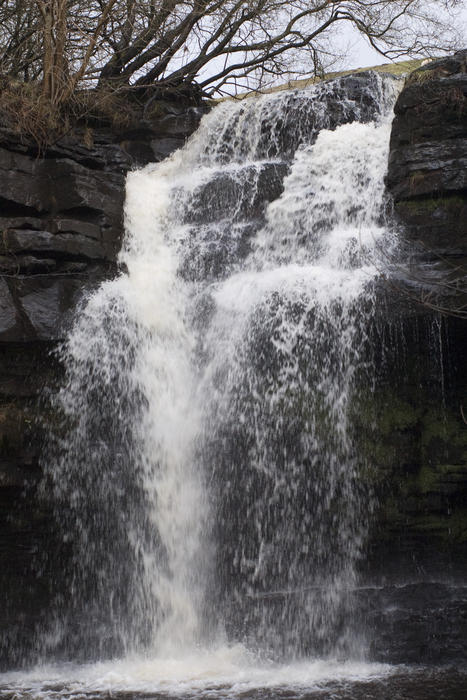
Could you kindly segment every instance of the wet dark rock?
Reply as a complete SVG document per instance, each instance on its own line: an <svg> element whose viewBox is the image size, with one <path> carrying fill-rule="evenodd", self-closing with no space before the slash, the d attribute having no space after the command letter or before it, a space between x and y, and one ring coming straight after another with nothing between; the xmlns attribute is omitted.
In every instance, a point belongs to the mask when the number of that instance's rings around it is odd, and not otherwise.
<svg viewBox="0 0 467 700"><path fill-rule="evenodd" d="M367 397L363 391L355 419L362 451L372 466L372 480L376 501L365 560L361 564L362 579L379 587L366 592L366 617L372 637L372 659L394 663L459 663L466 655L467 599L464 586L467 575L467 435L463 412L467 387L467 323L460 312L464 306L467 253L467 78L466 67L467 51L425 65L408 77L396 103L391 137L387 184L394 200L404 259L394 283L380 298L385 307L372 340L378 372L378 384Z"/></svg>
<svg viewBox="0 0 467 700"><path fill-rule="evenodd" d="M171 137L163 138L151 140L151 146L152 152L156 158L156 160L161 160L165 158L170 155L173 151L179 148L183 145L184 141L183 139Z"/></svg>
<svg viewBox="0 0 467 700"><path fill-rule="evenodd" d="M7 284L4 279L0 279L0 334L6 333L16 325L16 312L14 302Z"/></svg>
<svg viewBox="0 0 467 700"><path fill-rule="evenodd" d="M252 220L233 223L226 218L222 229L217 221L217 239L214 243L212 228L209 224L190 226L190 235L186 240L183 251L183 261L181 266L180 273L186 280L196 281L222 279L241 261L245 259L252 249L251 240L264 223L263 219Z"/></svg>
<svg viewBox="0 0 467 700"><path fill-rule="evenodd" d="M370 646L370 653L372 660L394 664L462 664L467 654L467 588L463 586L433 582L418 582L404 585L362 589L356 593L361 612L366 619L372 639Z"/></svg>
<svg viewBox="0 0 467 700"><path fill-rule="evenodd" d="M467 439L465 419L467 324L465 318L467 267L467 50L427 64L410 75L396 103L391 139L387 184L394 198L401 239L409 261L394 287L406 301L406 310L400 312L400 322L393 322L392 337L386 339L393 347L391 363L385 369L385 387L379 398L386 434L381 434L378 461L385 476L377 489L380 497L380 511L369 559L374 570L383 570L390 561L393 572L405 571L407 576L435 576L442 570L448 575L467 577ZM397 384L396 392L388 388Z"/></svg>
<svg viewBox="0 0 467 700"><path fill-rule="evenodd" d="M155 113L142 116L138 126L116 131L104 125L93 128L91 143L86 143L86 129L80 127L45 149L4 127L0 128L0 178L2 185L0 197L0 342L28 342L38 339L55 341L62 337L73 309L80 297L101 280L116 272L116 257L121 245L125 173L132 167L163 158L180 146L199 122L202 110L168 102Z"/></svg>
<svg viewBox="0 0 467 700"><path fill-rule="evenodd" d="M463 139L436 141L428 141L396 151L391 154L391 170L387 181L396 200L407 199L438 193L444 193L448 195L454 192L460 192L467 187L467 139Z"/></svg>
<svg viewBox="0 0 467 700"><path fill-rule="evenodd" d="M387 180L388 187L394 198L396 210L404 227L404 238L415 243L432 258L467 256L467 239L465 226L467 208L467 49L454 55L430 63L413 72L409 77L395 105L395 117L392 128Z"/></svg>
<svg viewBox="0 0 467 700"><path fill-rule="evenodd" d="M246 166L240 169L236 169L232 172L219 172L217 177L211 179L205 184L199 186L193 193L187 220L194 223L206 223L221 219L227 215L231 221L240 221L251 218L260 218L268 203L279 197L283 190L283 180L288 171L288 165L284 163L264 163L259 168L255 166Z"/></svg>
<svg viewBox="0 0 467 700"><path fill-rule="evenodd" d="M201 111L178 104L173 110L168 106L159 114L142 119L140 128L116 131L102 124L94 125L91 136L88 129L78 128L45 149L8 128L0 127L0 544L0 590L3 602L0 617L1 630L8 630L0 642L0 668L21 661L23 651L35 647L34 629L39 626L53 591L62 543L56 541L51 518L51 505L39 497L37 486L41 475L40 458L44 425L50 418L40 393L55 386L62 373L53 351L71 323L76 304L102 280L115 275L123 230L123 211L125 175L130 168L163 158L180 146L197 125Z"/></svg>

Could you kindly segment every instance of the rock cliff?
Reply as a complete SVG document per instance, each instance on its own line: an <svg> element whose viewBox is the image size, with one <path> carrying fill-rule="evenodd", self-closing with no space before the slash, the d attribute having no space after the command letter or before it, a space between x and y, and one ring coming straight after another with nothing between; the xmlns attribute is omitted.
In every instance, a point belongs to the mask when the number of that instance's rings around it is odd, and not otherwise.
<svg viewBox="0 0 467 700"><path fill-rule="evenodd" d="M182 144L198 125L202 110L188 105L159 103L156 117L140 116L136 124L120 131L99 123L92 128L78 128L45 149L3 124L0 106L0 228L0 591L6 603L0 610L0 626L7 632L0 643L0 666L14 662L16 655L34 647L34 630L54 589L54 568L61 550L54 538L47 501L37 490L41 473L39 461L47 408L40 397L57 383L61 370L52 351L64 334L79 300L100 281L115 274L123 232L123 210L125 174L131 168L162 159Z"/></svg>
<svg viewBox="0 0 467 700"><path fill-rule="evenodd" d="M391 137L387 179L387 186L393 197L404 249L410 262L402 267L401 291L412 301L405 319L400 320L401 333L393 335L399 352L392 352L392 381L396 377L400 386L382 401L387 404L383 428L396 430L386 445L403 444L399 457L398 490L392 505L393 516L399 520L399 540L415 559L423 557L422 551L438 552L441 559L451 549L454 561L456 548L467 545L467 427L465 423L467 384L466 350L467 344L466 295L467 263L467 50L425 65L409 75L396 103Z"/></svg>
<svg viewBox="0 0 467 700"><path fill-rule="evenodd" d="M467 51L461 51L451 57L437 60L421 67L410 75L396 103L391 139L391 150L388 167L387 185L394 198L396 211L405 225L405 235L412 241L416 241L432 257L446 256L451 257L467 256L466 221L467 217Z"/></svg>
<svg viewBox="0 0 467 700"><path fill-rule="evenodd" d="M374 468L373 477L379 504L373 524L367 568L368 580L378 580L383 587L365 594L374 633L373 652L377 659L401 662L451 662L465 658L467 596L465 586L467 571L467 322L466 318L467 242L467 50L454 55L425 65L409 75L396 103L391 137L387 185L393 197L402 254L397 266L399 278L388 289L388 322L381 324L374 340L379 352L380 379L375 391L361 404L357 418L363 449Z"/></svg>

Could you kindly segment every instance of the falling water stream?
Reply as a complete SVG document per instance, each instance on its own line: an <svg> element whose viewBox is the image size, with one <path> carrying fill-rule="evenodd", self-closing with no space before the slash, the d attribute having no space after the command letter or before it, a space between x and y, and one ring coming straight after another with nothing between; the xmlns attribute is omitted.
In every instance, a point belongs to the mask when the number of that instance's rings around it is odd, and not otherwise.
<svg viewBox="0 0 467 700"><path fill-rule="evenodd" d="M356 448L352 427L352 407L360 389L374 380L367 335L375 310L380 242L387 236L383 179L386 167L392 106L398 88L395 79L374 74L362 84L339 80L298 91L278 93L238 102L223 102L204 117L200 127L185 147L163 162L129 174L127 183L126 236L120 258L122 274L101 286L84 304L62 351L67 377L53 407L63 419L51 441L49 478L65 540L72 543L73 559L56 615L43 635L44 665L26 674L10 673L2 677L0 697L108 697L223 696L262 697L383 697L385 679L394 678L391 698L409 681L400 669L366 662L367 640L354 609L353 592L371 513L371 495L361 475L367 466ZM50 666L55 654L69 663Z"/></svg>

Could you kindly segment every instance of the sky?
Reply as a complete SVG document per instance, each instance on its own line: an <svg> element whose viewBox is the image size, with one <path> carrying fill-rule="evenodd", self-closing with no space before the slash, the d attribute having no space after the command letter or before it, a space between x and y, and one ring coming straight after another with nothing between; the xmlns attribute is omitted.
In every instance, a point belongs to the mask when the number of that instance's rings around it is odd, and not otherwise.
<svg viewBox="0 0 467 700"><path fill-rule="evenodd" d="M343 33L343 44L348 43L349 50L346 54L343 64L339 66L339 69L348 69L371 66L387 63L390 62L382 56L371 47L367 41L355 30L346 29ZM463 48L467 48L467 5L460 8L458 12L458 27L463 33L465 41Z"/></svg>
<svg viewBox="0 0 467 700"><path fill-rule="evenodd" d="M368 41L354 28L349 23L342 23L340 36L334 35L335 42L334 46L344 57L329 68L325 66L325 70L328 72L375 66L390 63L390 61L372 48ZM464 40L462 48L467 48L467 3L460 2L455 26L459 32L463 34ZM219 61L213 60L201 73L203 79L216 72L223 65L223 57ZM267 87L283 84L290 76L277 76ZM226 94L235 94L235 87L226 85L224 89ZM406 60L410 58L417 58L417 56L405 56L398 60ZM306 77L306 73L294 76L295 79ZM246 84L239 92L248 91Z"/></svg>

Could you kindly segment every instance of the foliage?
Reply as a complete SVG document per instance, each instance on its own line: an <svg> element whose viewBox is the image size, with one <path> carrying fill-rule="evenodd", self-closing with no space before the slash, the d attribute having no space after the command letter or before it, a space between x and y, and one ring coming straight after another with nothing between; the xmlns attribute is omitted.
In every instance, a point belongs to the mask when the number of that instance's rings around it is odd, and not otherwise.
<svg viewBox="0 0 467 700"><path fill-rule="evenodd" d="M110 86L114 89L142 89L155 84L162 90L182 89L187 85L197 85L200 92L211 95L251 88L280 78L313 73L320 74L338 55L335 38L342 26L351 25L364 35L372 46L389 59L412 54L429 55L454 46L456 39L453 32L440 18L441 5L447 12L459 4L458 0L252 0L245 1L231 0L0 0L0 65L2 74L23 82L40 81L42 99L55 106L66 102L77 89L87 85Z"/></svg>

